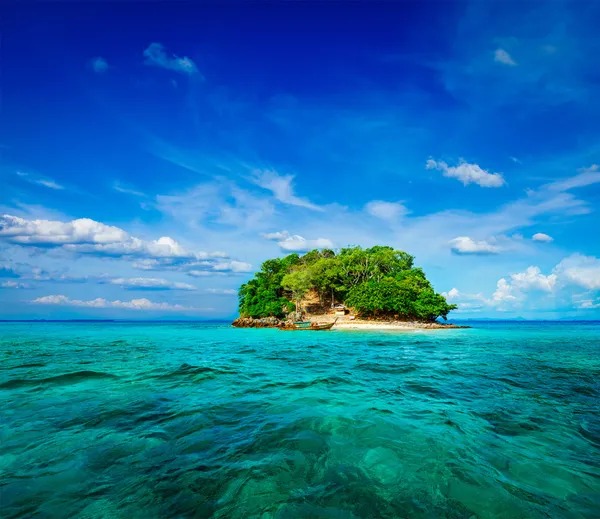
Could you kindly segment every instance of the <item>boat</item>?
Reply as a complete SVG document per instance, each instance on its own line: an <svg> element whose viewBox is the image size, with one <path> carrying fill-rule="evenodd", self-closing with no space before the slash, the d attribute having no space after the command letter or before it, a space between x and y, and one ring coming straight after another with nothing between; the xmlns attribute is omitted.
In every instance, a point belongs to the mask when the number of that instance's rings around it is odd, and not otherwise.
<svg viewBox="0 0 600 519"><path fill-rule="evenodd" d="M283 326L278 329L285 331L320 331L329 330L336 324L337 318L334 322L330 323L320 324L309 321L298 321L294 322L292 326Z"/></svg>

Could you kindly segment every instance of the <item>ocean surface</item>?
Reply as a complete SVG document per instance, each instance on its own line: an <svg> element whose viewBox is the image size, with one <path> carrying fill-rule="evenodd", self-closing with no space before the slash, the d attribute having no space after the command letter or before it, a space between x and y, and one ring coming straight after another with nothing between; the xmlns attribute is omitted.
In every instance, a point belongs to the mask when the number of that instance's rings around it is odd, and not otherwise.
<svg viewBox="0 0 600 519"><path fill-rule="evenodd" d="M222 323L0 323L0 518L14 518L305 518L430 518L473 519L600 518L600 323L473 323L473 329L402 332L339 331L308 333L234 329Z"/></svg>

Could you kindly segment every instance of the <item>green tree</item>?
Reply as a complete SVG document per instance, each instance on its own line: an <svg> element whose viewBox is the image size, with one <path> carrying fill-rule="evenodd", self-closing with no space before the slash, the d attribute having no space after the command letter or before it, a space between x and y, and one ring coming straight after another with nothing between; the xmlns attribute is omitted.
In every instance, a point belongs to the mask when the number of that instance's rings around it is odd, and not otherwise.
<svg viewBox="0 0 600 519"><path fill-rule="evenodd" d="M283 288L291 293L292 297L296 304L296 311L301 313L301 306L300 304L303 298L312 287L312 282L309 270L305 269L298 269L287 274L283 277L282 284Z"/></svg>
<svg viewBox="0 0 600 519"><path fill-rule="evenodd" d="M332 257L325 257L313 263L310 267L310 276L313 286L319 295L322 305L326 301L333 304L337 295L338 297L345 287L342 283L342 271L339 259Z"/></svg>
<svg viewBox="0 0 600 519"><path fill-rule="evenodd" d="M346 247L337 254L331 250L313 250L303 255L291 254L285 257L267 260L251 280L241 286L239 292L239 308L241 316L262 317L271 316L282 317L294 309L300 310L300 303L309 290L314 289L319 295L321 305L325 306L337 300L353 308L361 316L398 316L403 319L411 319L431 321L440 317L444 319L457 306L448 304L444 297L435 292L422 269L414 267L414 257L407 253L388 246L375 246L370 248Z"/></svg>

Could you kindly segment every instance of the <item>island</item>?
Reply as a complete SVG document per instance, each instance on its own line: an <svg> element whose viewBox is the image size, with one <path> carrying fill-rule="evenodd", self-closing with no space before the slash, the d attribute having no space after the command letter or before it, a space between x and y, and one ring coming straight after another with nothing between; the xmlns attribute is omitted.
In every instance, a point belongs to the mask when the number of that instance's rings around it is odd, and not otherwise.
<svg viewBox="0 0 600 519"><path fill-rule="evenodd" d="M317 321L322 324L336 320L336 328L361 329L464 328L453 324L440 323L437 319L447 320L448 313L458 307L450 303L440 294L435 292L422 269L414 266L414 256L389 246L375 246L370 248L354 247L343 248L337 253L329 249L313 250L303 255L294 253L284 257L266 260L253 278L239 288L239 317L232 324L236 327L260 328L271 327L282 327L299 320Z"/></svg>

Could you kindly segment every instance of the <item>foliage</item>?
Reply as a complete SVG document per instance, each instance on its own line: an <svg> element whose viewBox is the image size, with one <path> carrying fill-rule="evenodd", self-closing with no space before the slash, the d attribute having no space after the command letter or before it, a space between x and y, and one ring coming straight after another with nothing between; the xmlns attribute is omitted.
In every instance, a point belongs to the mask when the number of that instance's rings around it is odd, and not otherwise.
<svg viewBox="0 0 600 519"><path fill-rule="evenodd" d="M355 247L344 248L337 254L331 250L313 250L302 256L292 254L285 257L265 261L253 279L242 285L239 291L239 307L241 316L258 317L282 317L298 306L308 291L313 290L318 294L322 305L332 305L337 302L345 303L361 316L398 316L398 318L431 321L440 317L444 319L457 306L448 304L444 297L436 293L422 270L414 266L414 257L406 253L387 246L377 246L366 249Z"/></svg>
<svg viewBox="0 0 600 519"><path fill-rule="evenodd" d="M291 292L293 300L298 303L312 287L312 282L310 274L310 269L305 268L294 270L283 277L281 285L286 290Z"/></svg>

